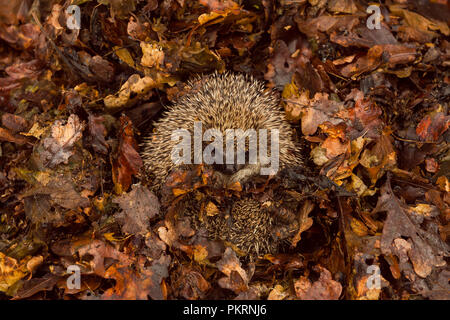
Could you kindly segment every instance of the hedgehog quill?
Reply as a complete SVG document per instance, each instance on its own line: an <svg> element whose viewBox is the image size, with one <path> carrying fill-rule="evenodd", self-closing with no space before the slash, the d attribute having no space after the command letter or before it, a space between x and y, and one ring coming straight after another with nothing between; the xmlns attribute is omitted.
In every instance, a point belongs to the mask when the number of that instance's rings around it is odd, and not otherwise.
<svg viewBox="0 0 450 320"><path fill-rule="evenodd" d="M268 133L267 129L259 129L258 132L254 129L225 129L226 152L224 153L224 138L221 131L217 128L212 128L208 129L203 133L201 121L194 121L194 131L193 142L190 133L187 129L179 129L172 132L171 140L174 141L182 140L178 144L174 146L171 155L172 162L175 164L192 164L191 156L193 152L194 156L193 164L224 164L224 155L226 165L241 165L246 163L246 149L249 153L248 159L250 164L259 166L261 175L276 174L279 167L279 129L272 129L270 133L271 140L270 142L271 150L268 154ZM211 141L212 137L212 142L203 149L202 141ZM248 137L248 148L246 148L245 141ZM191 150L192 143L195 150ZM269 167L262 167L268 163Z"/></svg>
<svg viewBox="0 0 450 320"><path fill-rule="evenodd" d="M264 83L256 80L252 76L240 74L219 74L215 73L201 78L199 87L193 80L188 85L192 89L164 113L159 121L154 123L154 132L144 139L141 152L147 171L153 175L155 186L160 187L172 170L181 165L188 163L192 158L195 165L201 163L201 155L206 153L214 158L216 164L227 163L222 167L224 172L238 174L247 170L256 173L260 172L261 158L278 156L280 169L289 166L301 165L300 149L295 142L292 129L279 105L279 101L273 93L264 91ZM216 154L211 154L198 145L198 136L216 138L213 145ZM267 132L266 136L259 134L259 159L256 159L255 140L256 132L262 133ZM248 153L249 160L247 165L243 165L242 155ZM223 141L216 141L219 136L225 136L226 146L222 149ZM185 137L184 143L180 143L177 138L172 138L177 135ZM179 156L180 148L184 151L189 150L190 153ZM277 142L277 150L274 150L273 141ZM230 140L230 133L234 129L234 134ZM230 156L233 149L238 151ZM201 133L196 132L200 126ZM268 150L260 150L266 146ZM277 137L272 133L278 133ZM223 154L224 148L227 154ZM180 159L186 160L181 163Z"/></svg>

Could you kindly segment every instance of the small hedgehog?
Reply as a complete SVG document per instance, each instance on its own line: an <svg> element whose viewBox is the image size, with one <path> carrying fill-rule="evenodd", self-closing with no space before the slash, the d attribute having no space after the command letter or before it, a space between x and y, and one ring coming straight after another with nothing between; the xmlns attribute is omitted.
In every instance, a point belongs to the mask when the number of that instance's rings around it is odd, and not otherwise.
<svg viewBox="0 0 450 320"><path fill-rule="evenodd" d="M278 132L278 161L279 169L298 166L302 164L300 148L294 139L294 132L279 105L279 101L274 92L265 91L264 84L248 75L226 73L222 75L215 73L197 79L188 83L189 92L171 106L155 124L153 132L143 140L141 151L146 170L153 178L153 190L160 191L170 172L181 165L173 161L172 152L179 142L172 139L172 133L180 129L194 135L196 122L202 124L202 133L209 129L216 129L225 136L228 129L239 129L243 132L252 129L259 132L264 128L271 135L273 130ZM218 216L210 217L199 222L200 208L196 200L189 196L184 199L187 206L181 216L190 216L196 230L203 226L209 232L209 238L223 240L233 244L245 253L250 259L268 253L273 253L279 243L271 236L275 225L272 215L258 201L248 198L233 203L230 211L224 208ZM261 163L242 165L222 165L213 168L228 178L228 182L240 181L241 183L250 177L260 173ZM250 158L250 140L244 137L246 157ZM266 139L272 156L272 135ZM236 135L232 141L235 147L242 136ZM190 146L195 143L189 140ZM218 156L225 158L224 153Z"/></svg>
<svg viewBox="0 0 450 320"><path fill-rule="evenodd" d="M187 130L192 136L194 132L194 123L201 123L203 132L208 129L217 129L225 136L227 129L255 130L266 129L269 133L268 141L269 145L271 130L277 129L279 133L278 140L279 152L279 169L289 166L297 166L302 163L299 148L295 141L292 129L279 105L279 101L273 92L264 90L264 83L256 80L249 75L226 73L222 74L214 73L188 83L189 92L168 109L154 125L154 131L143 140L141 152L146 170L153 176L153 186L158 191L171 171L180 164L173 162L172 155L174 148L179 142L172 140L172 133L177 130ZM225 173L233 173L236 181L242 176L247 176L257 173L260 163L256 166L229 165L221 167ZM245 139L245 148L248 156L249 139ZM239 138L236 134L235 143Z"/></svg>
<svg viewBox="0 0 450 320"><path fill-rule="evenodd" d="M197 191L188 195L184 199L183 203L179 208L179 214L180 218L188 217L192 228L209 237L210 239L224 241L227 245L232 245L240 251L247 261L269 254L274 254L282 243L287 243L287 239L293 236L297 231L299 227L298 221L296 215L292 213L296 211L296 203L292 208L293 202L287 205L290 209L284 207L280 207L280 201L269 201L262 203L258 200L250 196L246 196L241 199L236 199L230 203L221 203L217 204L219 211L217 214L210 216L205 212L205 206L210 200L202 195ZM199 231L203 229L207 233L205 234Z"/></svg>
<svg viewBox="0 0 450 320"><path fill-rule="evenodd" d="M198 202L192 197L187 200L187 204L184 214L191 217L194 229L199 229L203 226L207 231L210 238L216 240L222 240L234 245L247 257L252 258L260 256L269 253L274 253L279 242L277 238L272 235L274 228L279 224L279 220L267 208L262 206L256 199L248 198L238 200L231 205L231 210L222 209L220 213L214 216L202 215L202 221L200 221L198 212L202 211Z"/></svg>

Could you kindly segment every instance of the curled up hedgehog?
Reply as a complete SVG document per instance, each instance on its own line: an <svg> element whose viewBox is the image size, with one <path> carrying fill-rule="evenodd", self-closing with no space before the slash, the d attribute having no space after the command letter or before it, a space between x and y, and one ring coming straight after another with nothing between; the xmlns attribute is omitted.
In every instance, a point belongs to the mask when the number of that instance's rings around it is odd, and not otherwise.
<svg viewBox="0 0 450 320"><path fill-rule="evenodd" d="M300 148L296 142L294 132L279 105L279 101L274 92L266 91L263 83L247 75L226 73L222 74L215 73L197 79L188 83L188 92L169 108L155 124L153 132L142 141L141 152L146 170L152 178L153 186L156 191L160 190L170 173L176 168L187 165L174 160L173 153L179 144L179 139L173 139L173 132L189 133L193 138L188 140L188 154L181 153L195 163L195 134L204 134L211 128L218 134L222 134L225 138L219 142L216 135L210 139L224 145L224 148L216 148L210 155L215 159L223 159L214 163L214 170L218 171L227 185L236 182L242 183L256 175L260 175L267 163L262 162L259 154L250 162L252 147L248 130L254 130L258 133L265 129L267 133L267 156L276 156L278 170L288 167L296 167L302 164ZM231 207L225 208L219 207L219 214L203 219L198 224L200 205L194 197L187 197L185 209L186 215L194 218L194 228L206 227L210 238L223 240L234 245L247 255L254 256L275 252L277 245L273 235L278 220L272 210L267 210L261 202L249 196L244 197L231 203ZM230 144L237 149L228 159L226 155L229 130L234 130ZM240 146L248 163L236 162L239 149L239 141L245 141ZM203 152L207 147L204 143L201 147ZM278 148L271 148L275 141Z"/></svg>

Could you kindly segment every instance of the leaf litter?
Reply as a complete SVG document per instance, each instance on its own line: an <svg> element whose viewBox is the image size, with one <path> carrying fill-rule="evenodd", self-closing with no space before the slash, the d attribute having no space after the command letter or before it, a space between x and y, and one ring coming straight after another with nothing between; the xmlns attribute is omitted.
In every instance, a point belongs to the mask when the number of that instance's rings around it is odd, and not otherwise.
<svg viewBox="0 0 450 320"><path fill-rule="evenodd" d="M448 70L450 54L448 1L395 1L378 3L382 17L378 29L367 28L366 2L356 0L336 1L140 1L83 1L78 5L83 18L81 29L71 29L65 11L68 4L57 1L34 2L13 0L0 12L0 282L0 299L375 299L450 299L448 277L450 204L449 109L450 85ZM139 154L139 145L164 107L187 93L186 81L196 75L225 70L253 74L281 97L281 106L297 134L306 158L304 168L284 171L272 178L222 187L213 169L205 166L172 172L160 195L154 190ZM251 196L284 223L273 227L273 233L283 244L276 253L250 259L234 244L208 238L206 229L193 225L227 211L235 200ZM78 267L82 276L80 288L68 287L69 265ZM196 218L181 215L188 198L200 203ZM379 286L368 286L373 270L380 270Z"/></svg>

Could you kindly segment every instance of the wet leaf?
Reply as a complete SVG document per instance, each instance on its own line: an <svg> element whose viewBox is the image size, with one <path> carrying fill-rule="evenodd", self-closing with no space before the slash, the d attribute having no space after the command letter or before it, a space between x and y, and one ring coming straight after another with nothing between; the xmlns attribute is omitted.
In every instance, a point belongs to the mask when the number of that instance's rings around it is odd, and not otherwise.
<svg viewBox="0 0 450 320"><path fill-rule="evenodd" d="M437 141L440 136L449 128L450 122L450 116L445 116L443 112L438 112L432 115L428 115L417 125L416 132L422 141Z"/></svg>
<svg viewBox="0 0 450 320"><path fill-rule="evenodd" d="M128 190L132 181L132 175L136 175L139 171L143 164L140 156L137 150L137 144L134 138L134 132L132 124L128 117L122 116L120 119L121 127L120 132L118 153L112 163L113 180L115 185L115 189L118 194Z"/></svg>

